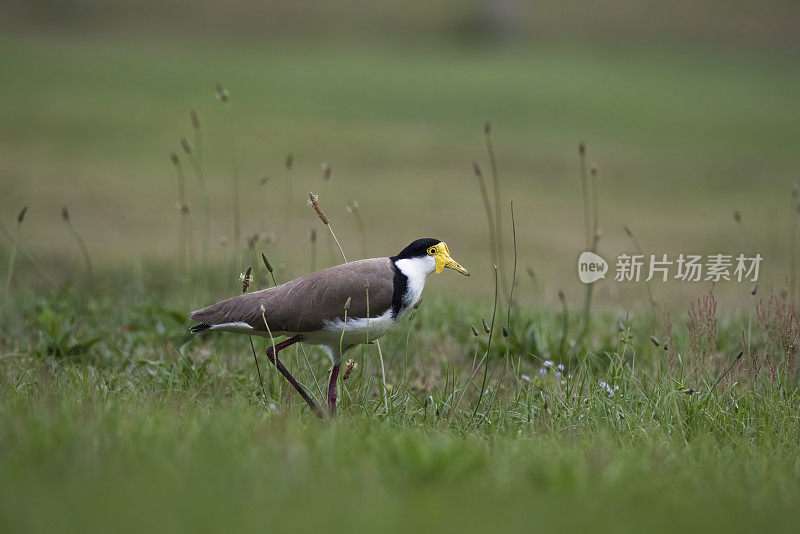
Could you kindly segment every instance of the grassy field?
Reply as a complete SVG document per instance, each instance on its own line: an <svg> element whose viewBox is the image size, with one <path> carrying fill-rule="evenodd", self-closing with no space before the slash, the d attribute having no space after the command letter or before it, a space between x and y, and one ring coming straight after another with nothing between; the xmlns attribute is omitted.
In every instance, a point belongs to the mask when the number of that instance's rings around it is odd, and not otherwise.
<svg viewBox="0 0 800 534"><path fill-rule="evenodd" d="M800 331L790 268L796 245L796 200L790 195L797 176L800 73L795 57L752 48L543 44L475 49L444 44L364 46L253 39L134 38L127 35L9 34L0 37L0 185L0 219L54 280L50 286L19 253L8 277L12 246L0 239L0 529L11 531L140 531L299 530L472 531L541 528L566 531L795 530L800 518L800 441L797 349ZM257 288L270 284L257 253L266 251L281 282L341 260L306 201L309 190L318 193L349 258L394 254L415 237L434 234L474 276L431 276L421 308L383 340L386 389L374 345L350 353L360 367L342 384L340 417L320 422L267 365L263 340L255 344L265 385L261 388L249 344L244 337L188 335L188 311L240 292L237 274L253 265ZM653 306L644 285L598 282L587 335L582 336L584 288L575 277L575 260L585 245L577 146L586 141L589 163L599 166L599 253L610 259L636 247L622 227L629 224L647 253L761 253L765 258L756 295L751 283L653 283ZM477 160L490 176L482 126L490 119L505 200L514 199L518 266L513 306L501 293L496 305L487 224L471 164ZM320 351L292 346L283 361L320 400L331 364ZM190 158L180 145L182 135L200 153L210 200L209 263L202 259L204 204ZM181 159L187 185L190 228L186 267L180 267L181 220L172 151ZM233 266L233 164L240 175L243 258ZM79 244L60 218L62 205L88 250L94 276L89 277ZM505 268L511 277L511 217L504 211ZM228 107L214 98L218 81L231 92ZM355 198L365 230L344 206ZM201 143L189 119L192 108L199 114ZM26 204L30 208L19 228L13 219ZM323 162L332 167L331 181L323 180ZM251 251L244 240L260 235Z"/></svg>
<svg viewBox="0 0 800 534"><path fill-rule="evenodd" d="M482 381L481 360L488 336L474 337L468 327L477 307L436 297L424 303L414 318L384 340L389 389L387 414L374 347L358 349L351 356L361 365L342 386L342 412L336 421L317 421L295 394L271 374L258 342L268 396L263 398L246 340L233 336L189 337L182 314L154 299L80 299L66 294L48 297L25 295L14 302L24 320L3 320L3 340L15 340L0 362L1 521L11 531L159 530L166 531L286 529L479 530L498 527L612 531L699 529L749 531L758 528L792 531L797 523L800 482L796 346L798 320L779 298L768 303L752 319L720 320L699 314L691 324L693 335L682 327L663 334L664 317L644 313L618 331L616 315L595 316L597 336L589 349L569 348L561 354L562 317L552 311L520 310L514 314L509 344L498 334L488 360L489 378L481 404L476 406ZM320 400L329 364L320 353L296 351L283 359ZM742 331L749 335L744 354L737 360Z"/></svg>
<svg viewBox="0 0 800 534"><path fill-rule="evenodd" d="M181 135L194 142L188 111L196 108L202 124L204 169L211 197L212 260L226 261L231 251L216 244L219 236L232 237L231 136L233 131L242 192L242 235L268 231L278 242L260 244L286 267L284 278L306 272L309 264L308 231L319 223L306 206L307 191L315 191L346 240L349 257L363 256L356 220L344 210L347 200L357 199L368 231L366 255L389 255L420 235L440 236L477 276L472 284L444 281L446 291L490 298L491 272L482 207L471 165L474 160L488 168L482 128L491 119L502 180L502 196L517 203L520 265L534 267L544 285L544 296L555 304L559 287L575 302L582 290L571 271L583 244L577 144L587 142L589 162L599 167L600 253L611 258L633 248L621 226L630 225L648 252L762 252L762 287L784 286L789 259L787 242L794 209L788 195L800 164L794 145L800 116L800 74L792 57L660 47L576 47L541 45L529 49L469 50L443 47L327 47L287 43L102 41L85 39L5 37L0 63L9 78L0 90L7 105L0 107L0 175L6 190L0 201L6 225L24 204L31 208L24 230L28 246L51 266L79 268L78 257L59 220L60 207L67 204L96 261L130 276L134 261L167 263L178 240L177 188L168 153L180 150ZM599 285L603 301L624 306L642 295L641 287ZM660 288L661 298L675 298L681 309L703 286L678 284ZM184 158L192 217L200 217L202 204L189 162ZM222 82L231 93L232 129L224 106L214 98L215 83ZM294 154L292 197L288 197L284 159ZM722 284L715 291L734 302L742 295L737 286ZM322 181L322 162L332 164L332 182ZM336 254L319 255L320 265L337 261ZM734 209L742 213L741 227L733 221Z"/></svg>

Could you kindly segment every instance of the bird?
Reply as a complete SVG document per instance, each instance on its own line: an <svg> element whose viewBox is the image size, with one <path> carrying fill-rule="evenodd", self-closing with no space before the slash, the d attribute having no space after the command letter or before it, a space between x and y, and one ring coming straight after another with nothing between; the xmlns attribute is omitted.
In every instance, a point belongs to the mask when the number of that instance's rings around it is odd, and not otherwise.
<svg viewBox="0 0 800 534"><path fill-rule="evenodd" d="M359 344L371 343L391 331L419 301L427 278L433 272L440 274L446 267L469 277L469 272L452 258L445 242L434 238L423 238L413 241L394 256L358 260L325 269L276 286L231 298L192 312L190 318L198 324L189 329L193 333L220 331L267 337L273 341L267 348L267 357L295 389L318 416L325 414L277 357L280 351L296 343L320 346L332 360L332 366L327 395L328 411L335 416L337 398L336 387L343 354ZM275 338L287 338L276 343Z"/></svg>

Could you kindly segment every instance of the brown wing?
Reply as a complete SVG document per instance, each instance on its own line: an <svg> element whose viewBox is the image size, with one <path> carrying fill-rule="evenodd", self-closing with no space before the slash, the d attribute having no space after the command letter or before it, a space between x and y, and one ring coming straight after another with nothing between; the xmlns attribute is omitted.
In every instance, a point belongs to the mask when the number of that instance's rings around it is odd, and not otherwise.
<svg viewBox="0 0 800 534"><path fill-rule="evenodd" d="M394 288L394 268L390 258L376 258L352 262L329 268L275 287L235 297L191 313L191 319L209 326L239 322L243 322L258 330L266 330L261 313L262 304L270 330L277 332L307 332L321 329L326 321L344 318L344 306L347 299L351 299L348 318L366 318L368 308L370 318L379 317L391 307ZM367 285L369 297L367 302Z"/></svg>

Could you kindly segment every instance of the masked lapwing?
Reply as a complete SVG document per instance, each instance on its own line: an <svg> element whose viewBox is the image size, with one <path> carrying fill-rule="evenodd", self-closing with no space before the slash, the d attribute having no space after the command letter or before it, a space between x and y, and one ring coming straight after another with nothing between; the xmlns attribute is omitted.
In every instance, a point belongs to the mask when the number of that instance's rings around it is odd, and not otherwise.
<svg viewBox="0 0 800 534"><path fill-rule="evenodd" d="M329 268L274 287L228 299L192 313L191 319L201 324L192 327L191 332L221 331L263 336L273 340L267 349L267 356L316 413L321 413L313 400L277 357L279 351L297 342L321 346L333 362L328 391L328 405L333 414L336 408L336 386L343 353L357 345L371 342L383 336L402 320L420 298L428 275L449 268L469 277L469 272L451 257L447 245L438 239L424 238L413 242L395 256L360 260ZM273 341L279 337L287 337L278 343Z"/></svg>

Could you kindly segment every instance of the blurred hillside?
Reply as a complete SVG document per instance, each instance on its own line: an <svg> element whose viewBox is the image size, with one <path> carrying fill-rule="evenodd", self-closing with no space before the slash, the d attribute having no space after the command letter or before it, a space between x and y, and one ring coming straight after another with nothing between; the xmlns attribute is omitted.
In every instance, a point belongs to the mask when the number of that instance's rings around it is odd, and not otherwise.
<svg viewBox="0 0 800 534"><path fill-rule="evenodd" d="M137 1L113 0L98 2L91 0L11 0L5 3L2 25L8 30L21 31L125 33L139 36L159 34L190 34L208 37L259 37L315 41L332 38L354 41L391 40L399 42L448 41L475 43L490 40L525 42L540 40L566 40L572 42L612 41L622 43L664 41L716 45L767 46L795 51L800 43L800 4L791 0L767 0L755 3L745 0L652 0L646 1L626 0L561 2L554 0L527 2L523 0L503 0L372 2L349 0L330 2L322 0L277 1L231 0L224 2L201 0L190 3L152 0Z"/></svg>

